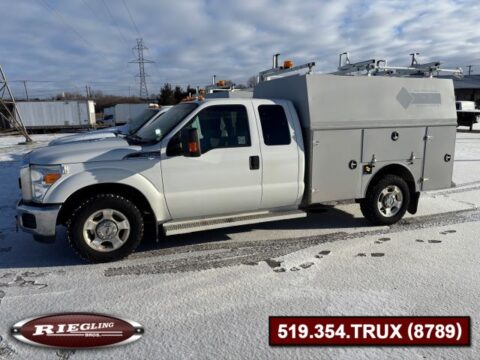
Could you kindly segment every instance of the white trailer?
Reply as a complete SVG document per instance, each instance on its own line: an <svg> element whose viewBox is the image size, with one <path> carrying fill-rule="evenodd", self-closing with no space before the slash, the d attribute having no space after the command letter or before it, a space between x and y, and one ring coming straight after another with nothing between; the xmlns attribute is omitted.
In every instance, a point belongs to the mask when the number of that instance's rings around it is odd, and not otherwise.
<svg viewBox="0 0 480 360"><path fill-rule="evenodd" d="M16 103L17 108L22 117L23 123L27 129L48 129L71 128L88 128L95 127L96 123L95 114L95 105L94 101L88 100L69 100L67 101L43 101L21 102Z"/></svg>
<svg viewBox="0 0 480 360"><path fill-rule="evenodd" d="M114 106L113 115L113 120L116 125L129 123L133 119L135 118L143 112L149 107L149 103L142 103L138 104L118 104Z"/></svg>

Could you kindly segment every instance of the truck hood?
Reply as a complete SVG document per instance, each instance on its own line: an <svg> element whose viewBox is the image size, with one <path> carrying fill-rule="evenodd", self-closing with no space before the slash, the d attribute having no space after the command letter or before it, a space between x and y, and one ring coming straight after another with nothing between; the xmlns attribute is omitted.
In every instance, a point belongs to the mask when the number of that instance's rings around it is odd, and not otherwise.
<svg viewBox="0 0 480 360"><path fill-rule="evenodd" d="M128 124L122 126L114 127L106 129L98 130L90 132L64 136L53 140L48 144L49 146L69 143L81 141L86 141L100 139L115 137L115 133L127 134L128 130Z"/></svg>
<svg viewBox="0 0 480 360"><path fill-rule="evenodd" d="M125 139L116 137L114 138L104 138L99 140L81 141L56 145L54 146L48 146L34 150L29 154L26 160L32 164L46 165L51 164L58 164L79 163L99 161L110 161L121 160L127 155L141 151L141 146L135 145L129 145Z"/></svg>

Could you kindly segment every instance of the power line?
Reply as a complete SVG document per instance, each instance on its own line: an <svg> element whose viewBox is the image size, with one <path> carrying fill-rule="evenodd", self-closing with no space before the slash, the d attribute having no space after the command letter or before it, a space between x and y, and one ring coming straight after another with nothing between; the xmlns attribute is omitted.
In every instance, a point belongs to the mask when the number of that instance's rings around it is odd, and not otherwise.
<svg viewBox="0 0 480 360"><path fill-rule="evenodd" d="M103 22L103 20L99 13L95 11L93 7L86 1L88 0L82 0L82 1L85 5L96 18Z"/></svg>
<svg viewBox="0 0 480 360"><path fill-rule="evenodd" d="M138 36L138 37L142 38L142 36L134 20L130 10L125 0L122 0L123 3L125 8L126 8L127 12L136 32L137 32Z"/></svg>
<svg viewBox="0 0 480 360"><path fill-rule="evenodd" d="M119 34L123 40L127 45L129 44L115 19L112 14L105 0L101 0L109 16L113 22Z"/></svg>
<svg viewBox="0 0 480 360"><path fill-rule="evenodd" d="M82 36L80 32L75 29L65 18L58 10L52 7L48 4L46 0L38 0L38 1L47 11L51 11L53 13L51 14L56 14L59 19L68 27L86 44L91 47L93 47L93 44L84 37Z"/></svg>

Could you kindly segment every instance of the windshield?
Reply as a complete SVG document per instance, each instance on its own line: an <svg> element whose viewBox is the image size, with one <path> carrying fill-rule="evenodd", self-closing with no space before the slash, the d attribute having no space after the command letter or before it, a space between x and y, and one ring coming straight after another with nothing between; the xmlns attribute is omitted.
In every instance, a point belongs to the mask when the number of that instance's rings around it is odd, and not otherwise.
<svg viewBox="0 0 480 360"><path fill-rule="evenodd" d="M158 109L146 109L139 115L134 118L130 121L128 126L129 126L128 132L129 134L133 134L140 128L149 120L156 115L159 111Z"/></svg>
<svg viewBox="0 0 480 360"><path fill-rule="evenodd" d="M134 137L143 142L150 142L159 141L173 129L178 124L196 108L200 105L197 103L182 103L173 107L160 117L156 118L146 125L138 129L135 134Z"/></svg>

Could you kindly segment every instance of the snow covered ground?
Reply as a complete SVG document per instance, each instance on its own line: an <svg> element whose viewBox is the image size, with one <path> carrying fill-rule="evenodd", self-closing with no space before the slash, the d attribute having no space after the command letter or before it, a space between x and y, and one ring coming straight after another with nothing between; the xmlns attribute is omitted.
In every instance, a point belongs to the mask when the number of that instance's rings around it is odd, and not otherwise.
<svg viewBox="0 0 480 360"><path fill-rule="evenodd" d="M200 359L290 359L294 358L353 359L480 359L480 313L478 303L480 292L479 270L480 230L480 132L477 127L473 133L458 132L454 176L456 188L423 194L418 214L393 227L370 227L361 216L357 204L348 204L311 214L305 219L233 228L172 237L157 245L151 238L129 259L117 263L96 265L85 264L75 256L60 233L55 244L36 244L27 233L15 232L15 204L19 196L17 178L22 154L28 150L19 137L0 137L0 359L177 359L181 358ZM466 348L415 347L409 348L373 348L307 347L270 348L268 344L268 317L272 315L468 315L472 317L472 347ZM146 331L143 339L126 346L93 351L58 351L33 347L18 342L8 334L11 324L28 317L61 311L92 311L125 317L141 323ZM35 147L52 140L52 135L37 135Z"/></svg>

